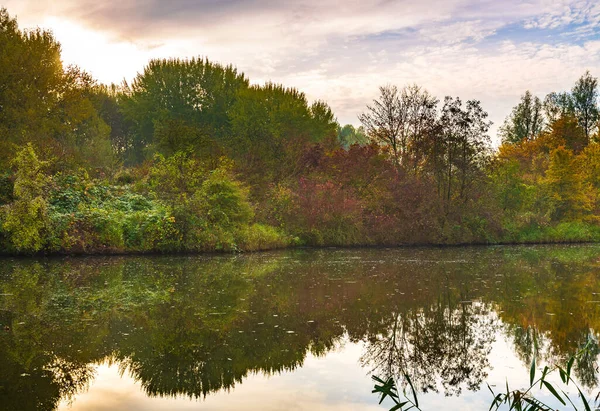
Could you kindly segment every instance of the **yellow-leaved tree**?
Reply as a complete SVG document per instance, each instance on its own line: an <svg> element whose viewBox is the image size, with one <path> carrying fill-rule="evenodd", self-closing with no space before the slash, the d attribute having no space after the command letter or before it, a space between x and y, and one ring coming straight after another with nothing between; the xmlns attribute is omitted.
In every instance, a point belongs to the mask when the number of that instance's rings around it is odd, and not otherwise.
<svg viewBox="0 0 600 411"><path fill-rule="evenodd" d="M571 150L567 149L563 146L559 146L550 152L550 162L545 176L542 181L546 192L551 215L554 220L559 220L564 219L571 220L575 220L583 217L591 211L592 207L592 200L589 195L591 190L585 182L582 173L578 170L576 158Z"/></svg>
<svg viewBox="0 0 600 411"><path fill-rule="evenodd" d="M14 196L15 200L5 208L3 228L8 235L12 245L18 252L36 252L42 249L44 242L44 233L48 228L48 204L44 194L49 180L44 171L47 162L39 160L31 143L29 143L18 151L13 163L15 171Z"/></svg>

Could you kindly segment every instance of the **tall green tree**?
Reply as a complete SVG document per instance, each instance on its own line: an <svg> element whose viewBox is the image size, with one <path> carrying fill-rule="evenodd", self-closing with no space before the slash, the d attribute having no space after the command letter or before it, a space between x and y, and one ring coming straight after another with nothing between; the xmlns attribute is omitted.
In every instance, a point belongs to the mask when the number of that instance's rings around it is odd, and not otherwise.
<svg viewBox="0 0 600 411"><path fill-rule="evenodd" d="M67 164L66 168L85 167L90 168L109 169L114 167L115 159L110 137L111 128L104 120L100 114L96 98L102 87L87 73L75 66L69 66L64 72L60 92L60 98L54 112L55 117L54 135L59 148L52 153L56 159L55 163L62 165Z"/></svg>
<svg viewBox="0 0 600 411"><path fill-rule="evenodd" d="M219 144L226 145L231 134L231 126L228 114L236 100L240 90L248 87L248 80L232 66L225 66L202 59L193 58L188 60L173 59L163 60L152 60L130 85L125 84L122 104L126 119L130 121L132 130L130 143L125 145L135 153L131 157L140 162L152 151L172 153L193 147L207 139L212 139ZM186 127L194 128L178 141L172 138L176 131ZM175 131L168 131L167 127L175 127Z"/></svg>
<svg viewBox="0 0 600 411"><path fill-rule="evenodd" d="M553 124L556 121L565 116L574 114L573 100L571 94L567 92L559 92L561 93L552 92L546 96L543 103L544 113L547 121L549 125Z"/></svg>
<svg viewBox="0 0 600 411"><path fill-rule="evenodd" d="M76 67L63 68L60 53L60 45L49 31L39 29L20 31L16 20L10 17L6 9L0 9L0 168L7 168L10 160L15 154L14 148L32 142L37 148L41 158L56 158L55 166L66 168L85 165L97 168L110 166L112 153L109 137L110 129L99 115L90 97L97 85L90 76Z"/></svg>
<svg viewBox="0 0 600 411"><path fill-rule="evenodd" d="M525 140L533 140L540 134L544 127L543 106L541 101L537 96L533 96L529 90L522 96L518 105L513 108L512 113L508 116L500 130L503 141L511 143L519 143Z"/></svg>
<svg viewBox="0 0 600 411"><path fill-rule="evenodd" d="M90 98L99 115L102 119L110 128L110 140L114 154L118 158L126 164L130 164L133 162L127 156L132 154L131 139L132 126L131 121L125 118L122 107L124 95L121 87L111 83L111 86L103 85L97 85L92 91Z"/></svg>
<svg viewBox="0 0 600 411"><path fill-rule="evenodd" d="M438 187L438 192L445 202L448 212L455 200L464 201L468 196L469 190L473 184L479 177L489 157L490 138L487 133L491 124L487 119L488 115L482 108L478 100L468 100L464 106L460 98L446 97L442 109L438 128L433 135L434 141L431 150L428 155L428 160L434 172Z"/></svg>
<svg viewBox="0 0 600 411"><path fill-rule="evenodd" d="M279 180L298 175L303 166L302 154L307 148L319 143L327 143L335 140L337 123L331 110L325 102L318 101L310 105L303 92L276 84L268 83L263 86L253 86L240 91L238 98L230 112L232 128L232 143L228 148L228 153L246 173L255 176L260 175L262 180Z"/></svg>
<svg viewBox="0 0 600 411"><path fill-rule="evenodd" d="M587 142L590 142L590 137L597 126L600 115L598 107L598 79L592 76L588 70L584 75L578 79L571 92L575 116L578 120L580 126L583 128Z"/></svg>
<svg viewBox="0 0 600 411"><path fill-rule="evenodd" d="M498 160L494 165L490 175L492 182L492 186L495 190L496 201L503 211L511 215L521 210L525 203L527 192L527 187L524 183L522 177L522 171L517 160L511 158L504 160Z"/></svg>
<svg viewBox="0 0 600 411"><path fill-rule="evenodd" d="M369 140L365 133L364 129L365 128L361 126L357 128L350 124L347 124L343 126L338 126L338 130L337 137L339 143L343 148L348 149L351 145L357 144L363 146L369 143Z"/></svg>
<svg viewBox="0 0 600 411"><path fill-rule="evenodd" d="M312 126L311 127L311 141L316 142L335 142L336 134L338 124L334 114L329 105L325 101L317 100L310 105L309 109Z"/></svg>
<svg viewBox="0 0 600 411"><path fill-rule="evenodd" d="M43 147L52 145L51 137L53 126L53 114L59 102L63 71L60 55L60 46L49 31L38 29L27 31L20 31L15 19L10 16L5 8L0 8L0 165L6 169L14 153L14 144L37 141L38 145Z"/></svg>

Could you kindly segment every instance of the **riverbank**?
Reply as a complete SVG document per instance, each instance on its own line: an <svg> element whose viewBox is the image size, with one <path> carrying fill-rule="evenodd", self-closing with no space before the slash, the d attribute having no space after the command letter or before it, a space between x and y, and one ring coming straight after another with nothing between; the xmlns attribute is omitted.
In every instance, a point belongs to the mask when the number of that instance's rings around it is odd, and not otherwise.
<svg viewBox="0 0 600 411"><path fill-rule="evenodd" d="M94 238L91 243L73 242L70 248L45 249L35 252L20 252L6 248L0 250L0 256L10 257L21 256L70 256L103 255L123 256L132 255L192 255L196 254L213 255L228 253L248 253L277 250L292 249L322 249L339 248L343 249L396 248L452 247L530 245L575 244L589 244L600 243L600 227L577 223L561 223L553 227L541 228L537 230L529 230L519 237L513 233L498 241L483 241L464 243L439 242L433 243L386 243L381 244L370 242L359 244L313 244L305 242L298 237L294 237L272 227L256 224L250 226L247 230L229 234L229 242L219 243L215 242L200 244L194 247L174 247L176 239L163 239L149 247L150 242L146 242L147 248L137 247L125 248L120 240L117 244L103 243L98 241L102 233L87 233L84 238Z"/></svg>

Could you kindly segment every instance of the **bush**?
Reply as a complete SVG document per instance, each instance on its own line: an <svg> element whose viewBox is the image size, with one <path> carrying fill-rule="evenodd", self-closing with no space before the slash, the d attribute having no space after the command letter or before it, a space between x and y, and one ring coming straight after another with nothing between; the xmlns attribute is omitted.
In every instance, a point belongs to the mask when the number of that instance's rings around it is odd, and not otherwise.
<svg viewBox="0 0 600 411"><path fill-rule="evenodd" d="M115 198L111 200L111 206L118 210L125 212L145 211L149 211L153 208L153 204L151 200L144 196L139 194L133 193L126 193L122 195Z"/></svg>
<svg viewBox="0 0 600 411"><path fill-rule="evenodd" d="M44 233L48 226L48 204L44 196L48 182L48 178L44 173L45 163L39 160L31 144L27 144L17 154L13 162L15 169L14 196L15 200L6 209L3 224L3 229L9 236L11 243L18 252L36 252L41 250L44 244Z"/></svg>
<svg viewBox="0 0 600 411"><path fill-rule="evenodd" d="M83 223L88 229L94 239L93 243L86 245L98 250L105 249L124 250L124 242L122 224L123 214L112 210L92 208L76 214L77 219Z"/></svg>
<svg viewBox="0 0 600 411"><path fill-rule="evenodd" d="M129 169L122 169L118 171L117 172L113 178L116 184L121 185L128 185L134 183L136 180L133 170Z"/></svg>
<svg viewBox="0 0 600 411"><path fill-rule="evenodd" d="M239 249L243 251L255 251L282 248L290 245L291 241L290 237L285 235L282 231L273 227L260 224L254 224L239 230L237 234L238 239Z"/></svg>
<svg viewBox="0 0 600 411"><path fill-rule="evenodd" d="M126 215L122 224L126 248L133 251L141 251L148 252L155 251L162 252L183 250L182 237L176 226L176 221L167 208L161 206L157 206L151 210L134 212Z"/></svg>
<svg viewBox="0 0 600 411"><path fill-rule="evenodd" d="M211 223L224 227L228 227L247 224L254 218L254 212L248 200L248 194L247 190L243 188L241 184L232 178L226 168L222 167L210 172L208 177L202 184L201 189L197 194L196 201L203 206L205 215Z"/></svg>

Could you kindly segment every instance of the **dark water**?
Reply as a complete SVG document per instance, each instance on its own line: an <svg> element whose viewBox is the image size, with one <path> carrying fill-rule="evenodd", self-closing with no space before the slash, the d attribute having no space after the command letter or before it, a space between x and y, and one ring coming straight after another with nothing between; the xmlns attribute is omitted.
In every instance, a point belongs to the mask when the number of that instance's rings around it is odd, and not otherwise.
<svg viewBox="0 0 600 411"><path fill-rule="evenodd" d="M407 371L418 388L422 409L488 410L492 397L485 384L502 389L507 379L514 388L525 386L534 352L539 366L563 360L588 342L592 351L577 363L574 374L586 393L594 396L598 391L598 335L600 320L600 246L564 246L367 250L301 250L238 256L115 257L36 260L2 259L0 267L0 410L129 410L216 409L385 410L372 390L371 374L382 376Z"/></svg>

